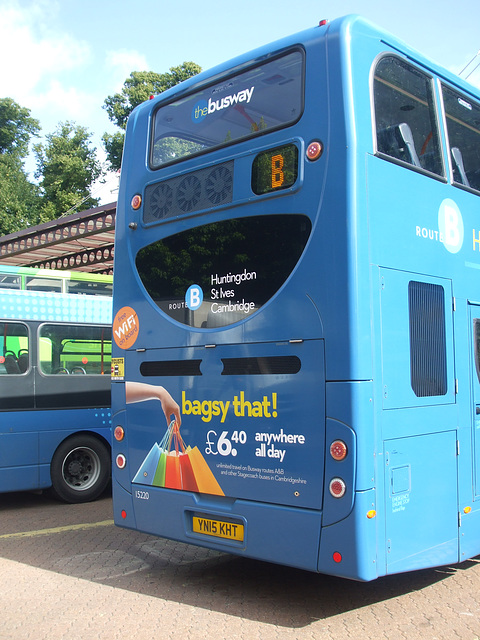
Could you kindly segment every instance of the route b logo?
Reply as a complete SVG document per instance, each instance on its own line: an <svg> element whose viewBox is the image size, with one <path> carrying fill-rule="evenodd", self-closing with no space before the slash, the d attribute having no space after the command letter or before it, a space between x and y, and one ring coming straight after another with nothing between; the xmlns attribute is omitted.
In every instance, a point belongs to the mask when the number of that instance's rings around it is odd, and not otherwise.
<svg viewBox="0 0 480 640"><path fill-rule="evenodd" d="M188 309L193 311L198 309L201 305L203 301L203 291L201 287L196 284L192 284L188 289L185 296L185 303Z"/></svg>

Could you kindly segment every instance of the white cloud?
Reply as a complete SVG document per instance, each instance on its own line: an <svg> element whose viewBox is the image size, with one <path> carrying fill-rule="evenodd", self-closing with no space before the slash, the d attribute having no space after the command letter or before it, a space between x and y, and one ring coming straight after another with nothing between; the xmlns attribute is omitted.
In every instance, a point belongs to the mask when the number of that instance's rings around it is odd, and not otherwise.
<svg viewBox="0 0 480 640"><path fill-rule="evenodd" d="M146 57L137 50L123 48L114 50L110 41L108 52L100 39L96 38L87 31L72 27L68 20L68 12L62 4L65 0L0 0L0 98L10 97L22 106L30 109L31 116L40 121L41 137L31 142L44 142L44 135L53 133L60 122L71 121L87 128L92 134L91 142L96 148L100 161L106 164L101 138L103 132L116 130L102 106L106 97L121 90L126 79L132 71L150 70ZM118 175L109 173L107 184L95 186L101 189L100 196L102 202L110 202L115 199L118 185ZM32 179L35 169L35 156L31 153L24 166Z"/></svg>
<svg viewBox="0 0 480 640"><path fill-rule="evenodd" d="M53 25L58 25L57 15L60 7L56 0L36 0L26 3L15 0L0 0L0 97L11 97L23 107L30 109L32 116L40 121L42 135L52 133L60 122L73 121L94 132L93 144L100 149L102 132L108 128L108 118L101 106L106 95L98 96L92 91L89 73L94 62L93 50L86 41L79 39ZM28 157L26 165L27 171L33 174L35 164L33 157Z"/></svg>
<svg viewBox="0 0 480 640"><path fill-rule="evenodd" d="M122 49L103 52L103 61L97 58L91 45L85 40L76 38L59 27L58 17L61 7L57 0L34 0L27 3L19 0L0 0L0 97L11 97L22 106L30 109L33 117L40 120L43 134L52 132L59 122L72 120L90 129L97 129L97 146L102 132L109 128L108 118L101 106L107 95L121 90L125 80L132 71L149 69L145 55L133 50ZM103 82L99 82L94 65L103 65Z"/></svg>
<svg viewBox="0 0 480 640"><path fill-rule="evenodd" d="M115 87L114 91L120 91L126 78L134 71L143 71L151 69L144 55L136 51L132 50L120 49L122 50L108 51L106 57L106 65L107 71L110 75L110 82Z"/></svg>
<svg viewBox="0 0 480 640"><path fill-rule="evenodd" d="M60 34L51 32L48 26L48 17L55 5L38 2L22 10L18 2L10 1L0 7L0 58L2 62L0 69L0 88L2 95L11 97L25 106L29 106L33 96L42 94L49 85L51 79L64 72L79 68L87 64L91 57L90 46L85 42L79 41L64 33Z"/></svg>
<svg viewBox="0 0 480 640"><path fill-rule="evenodd" d="M60 115L59 121L63 121L72 120L80 123L85 117L85 115L99 109L98 100L91 94L83 92L77 88L72 86L66 86L57 80L52 79L41 93L32 94L30 98L30 105L33 111L38 112L51 110L53 107L55 115Z"/></svg>

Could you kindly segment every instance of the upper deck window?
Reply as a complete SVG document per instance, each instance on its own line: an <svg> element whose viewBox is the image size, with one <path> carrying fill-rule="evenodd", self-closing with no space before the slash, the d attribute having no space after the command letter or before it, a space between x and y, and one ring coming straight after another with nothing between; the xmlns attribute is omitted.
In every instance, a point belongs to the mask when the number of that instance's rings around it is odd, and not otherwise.
<svg viewBox="0 0 480 640"><path fill-rule="evenodd" d="M292 124L300 118L303 108L303 78L304 57L302 51L297 50L238 74L223 79L216 84L183 98L162 106L155 112L151 156L151 167L157 168L201 152L213 149Z"/></svg>
<svg viewBox="0 0 480 640"><path fill-rule="evenodd" d="M13 275L8 273L0 272L0 288L5 289L22 289L21 275Z"/></svg>
<svg viewBox="0 0 480 640"><path fill-rule="evenodd" d="M48 278L43 275L39 277L35 276L27 276L25 280L26 283L25 288L30 291L47 291L62 292L62 279Z"/></svg>
<svg viewBox="0 0 480 640"><path fill-rule="evenodd" d="M379 61L375 70L374 83L374 97L376 128L377 152L389 159L442 176L444 173L433 92L432 78L406 62L394 56L385 56Z"/></svg>
<svg viewBox="0 0 480 640"><path fill-rule="evenodd" d="M480 107L468 97L457 92L446 86L442 85L442 91L447 125L454 182L469 188L480 190Z"/></svg>
<svg viewBox="0 0 480 640"><path fill-rule="evenodd" d="M67 293L81 295L93 295L112 296L113 286L112 282L93 281L87 280L70 280L66 282L66 287Z"/></svg>

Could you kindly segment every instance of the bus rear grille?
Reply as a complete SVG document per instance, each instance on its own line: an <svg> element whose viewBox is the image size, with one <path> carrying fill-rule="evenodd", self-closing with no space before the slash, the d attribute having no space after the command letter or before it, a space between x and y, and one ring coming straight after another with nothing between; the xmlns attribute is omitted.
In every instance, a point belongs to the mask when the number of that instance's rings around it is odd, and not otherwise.
<svg viewBox="0 0 480 640"><path fill-rule="evenodd" d="M145 223L158 222L168 218L212 208L232 202L233 190L233 160L225 163L196 171L157 183L148 185L145 190L143 217Z"/></svg>

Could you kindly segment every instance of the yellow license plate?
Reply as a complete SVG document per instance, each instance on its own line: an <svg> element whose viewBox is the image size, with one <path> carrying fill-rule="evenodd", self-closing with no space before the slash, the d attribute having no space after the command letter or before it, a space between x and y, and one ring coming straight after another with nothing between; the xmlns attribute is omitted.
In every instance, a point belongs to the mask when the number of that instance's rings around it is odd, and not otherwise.
<svg viewBox="0 0 480 640"><path fill-rule="evenodd" d="M238 541L243 541L244 537L244 525L236 523L215 520L201 517L193 516L193 532L212 536L220 538Z"/></svg>

